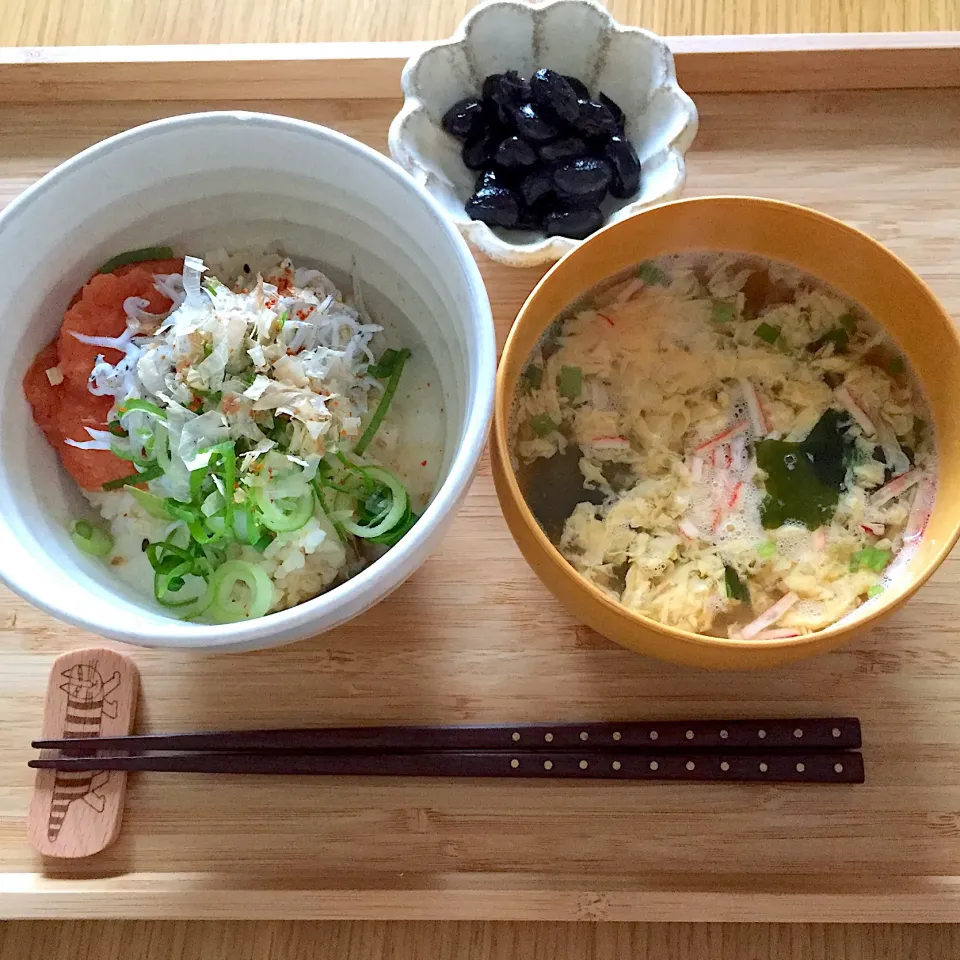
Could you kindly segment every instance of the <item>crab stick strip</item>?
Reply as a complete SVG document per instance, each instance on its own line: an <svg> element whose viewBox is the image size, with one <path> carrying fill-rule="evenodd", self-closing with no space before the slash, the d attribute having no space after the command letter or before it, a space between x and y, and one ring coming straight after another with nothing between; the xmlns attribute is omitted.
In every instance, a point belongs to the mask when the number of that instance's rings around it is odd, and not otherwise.
<svg viewBox="0 0 960 960"><path fill-rule="evenodd" d="M718 447L728 442L748 429L750 423L746 420L742 420L737 422L719 434L703 442L695 448L695 454L702 455L713 451Z"/></svg>
<svg viewBox="0 0 960 960"><path fill-rule="evenodd" d="M817 551L822 551L826 546L827 539L826 528L821 526L813 533L812 540L813 548Z"/></svg>
<svg viewBox="0 0 960 960"><path fill-rule="evenodd" d="M678 527L680 531L686 538L691 540L702 539L699 529L689 520L685 519L679 522Z"/></svg>
<svg viewBox="0 0 960 960"><path fill-rule="evenodd" d="M861 524L861 528L866 532L874 536L883 536L885 529L885 525L882 523L869 521L865 521Z"/></svg>
<svg viewBox="0 0 960 960"><path fill-rule="evenodd" d="M870 506L880 506L903 493L924 478L924 474L920 470L913 469L893 479L873 493L869 502Z"/></svg>
<svg viewBox="0 0 960 960"><path fill-rule="evenodd" d="M835 397L843 407L855 420L867 436L872 436L876 434L876 427L864 409L850 393L845 386L840 386L835 391Z"/></svg>
<svg viewBox="0 0 960 960"><path fill-rule="evenodd" d="M786 639L801 636L800 632L791 628L771 628L773 629L764 630L754 636L752 640L767 640Z"/></svg>
<svg viewBox="0 0 960 960"><path fill-rule="evenodd" d="M703 456L694 456L691 463L691 478L694 483L698 483L702 480L704 467L705 465Z"/></svg>
<svg viewBox="0 0 960 960"><path fill-rule="evenodd" d="M626 437L620 436L608 436L593 437L589 442L590 446L598 450L626 450L630 449L630 442Z"/></svg>
<svg viewBox="0 0 960 960"><path fill-rule="evenodd" d="M643 290L645 286L644 281L639 278L634 278L617 296L615 302L618 305L622 305L628 301L639 292Z"/></svg>
<svg viewBox="0 0 960 960"><path fill-rule="evenodd" d="M739 382L746 403L751 424L755 434L759 437L765 436L769 431L769 426L758 395L752 383L747 378L740 378Z"/></svg>
<svg viewBox="0 0 960 960"><path fill-rule="evenodd" d="M903 543L913 543L921 537L925 529L931 513L934 497L934 484L930 478L924 478L919 486L915 496L903 535Z"/></svg>
<svg viewBox="0 0 960 960"><path fill-rule="evenodd" d="M742 481L738 481L733 487L727 502L727 509L733 511L736 507L738 502L744 485Z"/></svg>
<svg viewBox="0 0 960 960"><path fill-rule="evenodd" d="M741 632L742 639L749 640L756 638L758 634L775 624L800 598L796 593L790 592L784 596L755 619L745 626Z"/></svg>

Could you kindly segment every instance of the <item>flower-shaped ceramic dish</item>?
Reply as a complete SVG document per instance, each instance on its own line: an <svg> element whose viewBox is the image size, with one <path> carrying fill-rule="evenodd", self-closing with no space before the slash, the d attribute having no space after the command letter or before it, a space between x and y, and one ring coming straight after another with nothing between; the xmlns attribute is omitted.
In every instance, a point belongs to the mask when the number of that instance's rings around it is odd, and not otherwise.
<svg viewBox="0 0 960 960"><path fill-rule="evenodd" d="M505 231L468 218L463 205L473 192L476 173L465 168L460 155L461 144L443 130L440 121L449 107L462 98L478 93L486 75L513 69L528 77L542 66L580 78L594 94L600 89L620 105L626 117L626 132L643 166L639 194L623 200L606 199L601 209L608 224L678 195L685 181L684 154L694 138L698 124L696 108L677 83L672 54L664 40L646 30L619 25L605 9L590 0L558 0L542 5L513 0L494 0L477 8L464 20L452 38L432 46L407 63L401 79L406 102L390 127L389 144L393 158L427 188L470 242L494 260L513 266L530 266L556 260L582 242L564 237L547 237L541 232Z"/></svg>

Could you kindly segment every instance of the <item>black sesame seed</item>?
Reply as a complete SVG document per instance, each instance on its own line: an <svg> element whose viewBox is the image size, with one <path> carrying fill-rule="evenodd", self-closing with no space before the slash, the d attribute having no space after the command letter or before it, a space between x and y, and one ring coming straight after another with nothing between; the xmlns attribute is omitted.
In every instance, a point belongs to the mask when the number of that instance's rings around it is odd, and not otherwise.
<svg viewBox="0 0 960 960"><path fill-rule="evenodd" d="M142 552L146 552L151 542L146 538L144 538L141 544L141 548Z"/></svg>
<svg viewBox="0 0 960 960"><path fill-rule="evenodd" d="M243 272L247 274L251 273L251 269L249 265L245 263L243 266Z"/></svg>

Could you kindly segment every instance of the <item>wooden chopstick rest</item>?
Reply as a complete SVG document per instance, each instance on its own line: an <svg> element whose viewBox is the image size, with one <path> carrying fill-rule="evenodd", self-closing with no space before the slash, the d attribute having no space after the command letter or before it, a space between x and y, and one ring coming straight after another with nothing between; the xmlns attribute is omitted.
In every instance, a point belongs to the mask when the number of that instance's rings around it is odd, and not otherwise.
<svg viewBox="0 0 960 960"><path fill-rule="evenodd" d="M81 858L100 852L117 838L121 826L127 774L121 771L98 771L76 772L39 769L27 817L28 836L33 846L44 856L60 858ZM42 732L44 738L75 738L129 734L133 728L139 691L139 672L131 660L107 648L90 648L65 654L55 661L52 668L45 702Z"/></svg>

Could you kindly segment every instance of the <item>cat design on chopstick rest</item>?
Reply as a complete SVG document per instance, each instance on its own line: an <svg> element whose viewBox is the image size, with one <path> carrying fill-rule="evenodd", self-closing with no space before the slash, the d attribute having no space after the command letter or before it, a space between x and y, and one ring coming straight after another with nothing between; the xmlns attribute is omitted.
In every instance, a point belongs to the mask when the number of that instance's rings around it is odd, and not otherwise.
<svg viewBox="0 0 960 960"><path fill-rule="evenodd" d="M98 669L98 663L94 662L75 665L60 674L66 681L58 687L67 695L67 706L62 734L63 738L95 737L100 735L103 716L117 718L118 702L106 698L120 685L121 677L118 671L105 683ZM99 791L109 779L110 771L57 771L46 834L51 843L57 840L70 805L80 799L100 814L104 811L105 798Z"/></svg>

